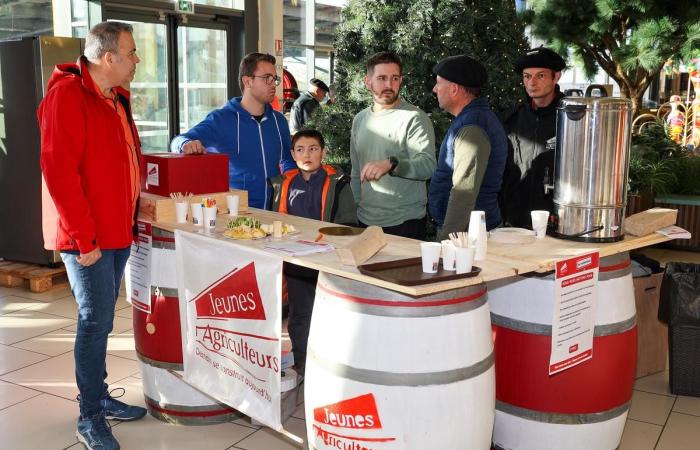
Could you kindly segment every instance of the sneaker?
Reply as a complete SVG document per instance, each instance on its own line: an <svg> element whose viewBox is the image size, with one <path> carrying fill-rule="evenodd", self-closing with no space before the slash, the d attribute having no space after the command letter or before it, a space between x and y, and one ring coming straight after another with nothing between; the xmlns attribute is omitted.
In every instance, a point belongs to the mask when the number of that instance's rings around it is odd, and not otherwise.
<svg viewBox="0 0 700 450"><path fill-rule="evenodd" d="M108 397L100 401L101 406L104 408L105 419L124 421L132 421L137 420L145 416L147 411L145 408L126 404L118 400L110 395L115 391L113 390ZM117 397L121 397L124 392L123 392Z"/></svg>
<svg viewBox="0 0 700 450"><path fill-rule="evenodd" d="M76 434L78 441L85 445L87 450L120 450L120 445L112 434L111 427L102 412L97 415L89 418L80 418L78 421Z"/></svg>

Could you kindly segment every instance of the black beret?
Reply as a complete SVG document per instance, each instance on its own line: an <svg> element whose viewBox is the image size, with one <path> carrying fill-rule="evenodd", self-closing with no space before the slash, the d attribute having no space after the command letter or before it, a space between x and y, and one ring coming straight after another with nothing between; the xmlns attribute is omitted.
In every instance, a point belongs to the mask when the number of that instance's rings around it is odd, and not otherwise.
<svg viewBox="0 0 700 450"><path fill-rule="evenodd" d="M459 55L446 58L437 63L433 68L433 73L447 80L465 87L483 87L488 82L488 76L485 67L478 61L466 55Z"/></svg>
<svg viewBox="0 0 700 450"><path fill-rule="evenodd" d="M327 92L329 92L329 87L322 80L315 78L313 78L309 80L310 84L319 88Z"/></svg>
<svg viewBox="0 0 700 450"><path fill-rule="evenodd" d="M548 68L556 72L563 70L566 66L564 59L557 53L545 47L539 47L529 50L526 54L521 56L516 60L515 67L515 71L519 73L526 68Z"/></svg>

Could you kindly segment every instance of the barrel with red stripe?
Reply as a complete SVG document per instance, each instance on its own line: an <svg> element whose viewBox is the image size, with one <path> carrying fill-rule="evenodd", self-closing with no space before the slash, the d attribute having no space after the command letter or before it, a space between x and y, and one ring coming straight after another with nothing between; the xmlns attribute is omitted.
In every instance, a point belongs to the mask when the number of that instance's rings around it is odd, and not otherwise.
<svg viewBox="0 0 700 450"><path fill-rule="evenodd" d="M496 411L493 440L495 449L546 450L613 450L619 446L629 407L635 375L637 335L634 293L628 253L600 259L592 359L552 376L548 376L554 303L554 275L540 276L524 276L489 283L489 301L495 341L496 381Z"/></svg>
<svg viewBox="0 0 700 450"><path fill-rule="evenodd" d="M186 425L212 424L228 422L242 415L237 411L192 388L182 380L179 371L183 370L183 360L179 304L175 266L175 242L174 233L152 226L152 247L150 263L151 284L150 313L134 306L133 311L134 339L142 375L144 396L147 408L150 414L159 419L171 423Z"/></svg>
<svg viewBox="0 0 700 450"><path fill-rule="evenodd" d="M350 448L411 450L439 449L443 450L487 449L491 441L495 396L495 375L489 313L484 284L417 298L322 272L319 277L309 339L306 367L305 408L309 449Z"/></svg>

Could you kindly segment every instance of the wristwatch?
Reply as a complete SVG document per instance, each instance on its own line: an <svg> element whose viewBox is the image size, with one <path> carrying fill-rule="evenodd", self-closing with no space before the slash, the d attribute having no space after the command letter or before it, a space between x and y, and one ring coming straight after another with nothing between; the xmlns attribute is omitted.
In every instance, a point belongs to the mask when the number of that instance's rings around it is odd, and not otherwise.
<svg viewBox="0 0 700 450"><path fill-rule="evenodd" d="M391 167L389 171L388 170L388 174L392 176L394 175L394 171L398 165L399 163L398 159L396 157L392 156L391 155L388 159L391 164Z"/></svg>

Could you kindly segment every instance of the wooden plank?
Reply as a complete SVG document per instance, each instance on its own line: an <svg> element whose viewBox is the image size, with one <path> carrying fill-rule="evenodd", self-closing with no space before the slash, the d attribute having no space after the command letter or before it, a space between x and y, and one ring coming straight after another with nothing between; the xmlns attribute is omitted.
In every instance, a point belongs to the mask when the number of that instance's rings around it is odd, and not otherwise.
<svg viewBox="0 0 700 450"><path fill-rule="evenodd" d="M510 245L489 241L488 246L489 257L493 254L499 256L531 262L539 266L538 272L546 272L554 270L555 263L559 260L573 257L590 252L598 251L601 257L609 256L668 241L670 239L658 233L652 233L641 237L625 236L623 240L612 243L587 243L558 239L548 236L542 239L537 239L533 244L525 245Z"/></svg>
<svg viewBox="0 0 700 450"><path fill-rule="evenodd" d="M624 230L626 234L630 234L636 236L643 236L661 229L667 226L674 225L679 211L675 209L659 208L653 208L630 216L625 219L624 224Z"/></svg>
<svg viewBox="0 0 700 450"><path fill-rule="evenodd" d="M346 246L336 249L343 264L357 266L361 265L387 245L387 241L381 228L376 226L370 226L352 240Z"/></svg>
<svg viewBox="0 0 700 450"><path fill-rule="evenodd" d="M486 261L476 263L482 270L480 276L417 286L402 286L362 274L353 265L343 265L336 251L299 257L281 256L283 260L290 263L333 274L415 296L421 296L477 284L484 282L513 276L538 270L539 264L529 261L516 259L498 255L489 255ZM304 218L251 208L250 213L264 223L272 223L275 219L291 224L300 231L299 235L293 236L292 239L314 240L318 235L318 229L333 225L328 223ZM388 245L366 262L370 263L388 261L410 257L420 256L420 241L387 234L384 234ZM234 240L224 237L225 220L217 220L216 229L207 235L215 239L248 247L261 249L266 240ZM154 223L157 227L170 231L179 230L202 233L202 228L187 224L179 224L172 221ZM355 236L324 236L322 241L332 244L337 248L346 246Z"/></svg>
<svg viewBox="0 0 700 450"><path fill-rule="evenodd" d="M29 287L32 292L44 292L52 288L59 279L66 279L66 272L65 267L50 268L33 264L18 263L10 262L9 263L0 265L0 285L8 287L18 287L23 285L26 279L29 283Z"/></svg>
<svg viewBox="0 0 700 450"><path fill-rule="evenodd" d="M22 285L25 279L6 273L0 273L0 286L9 287L17 287Z"/></svg>

